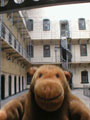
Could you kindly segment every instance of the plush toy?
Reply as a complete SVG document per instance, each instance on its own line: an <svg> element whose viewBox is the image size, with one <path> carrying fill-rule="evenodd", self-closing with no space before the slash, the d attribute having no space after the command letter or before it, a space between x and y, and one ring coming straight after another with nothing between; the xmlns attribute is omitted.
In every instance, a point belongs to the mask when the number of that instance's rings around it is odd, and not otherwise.
<svg viewBox="0 0 90 120"><path fill-rule="evenodd" d="M0 120L90 120L90 112L88 108L81 102L79 98L78 98L72 94L67 81L70 80L70 75L68 72L64 71L59 67L52 65L44 65L37 69L35 68L30 69L30 70L30 73L34 74L31 83L30 88L27 94L24 95L19 98L13 100L7 104L1 109L0 114ZM33 72L31 72L32 71L33 69Z"/></svg>

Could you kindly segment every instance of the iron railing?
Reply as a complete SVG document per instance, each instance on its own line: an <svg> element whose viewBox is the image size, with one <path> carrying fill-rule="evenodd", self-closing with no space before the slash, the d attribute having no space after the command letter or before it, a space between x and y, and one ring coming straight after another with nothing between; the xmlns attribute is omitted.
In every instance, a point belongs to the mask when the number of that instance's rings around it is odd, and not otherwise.
<svg viewBox="0 0 90 120"><path fill-rule="evenodd" d="M90 97L90 85L85 85L83 86L84 90L83 88L83 94L86 96Z"/></svg>
<svg viewBox="0 0 90 120"><path fill-rule="evenodd" d="M7 26L3 23L2 24L0 23L1 36L0 37L8 44L14 49L22 56L29 62L30 62L30 57L27 52L26 50L21 44L18 40L19 39L14 36L14 35ZM2 31L2 27L3 25L3 29Z"/></svg>

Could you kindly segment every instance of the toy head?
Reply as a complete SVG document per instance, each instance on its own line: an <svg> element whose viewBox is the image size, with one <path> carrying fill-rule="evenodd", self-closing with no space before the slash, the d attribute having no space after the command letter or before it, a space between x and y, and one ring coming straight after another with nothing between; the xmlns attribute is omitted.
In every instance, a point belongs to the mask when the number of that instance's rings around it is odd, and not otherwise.
<svg viewBox="0 0 90 120"><path fill-rule="evenodd" d="M65 71L65 72L60 68L56 66L52 65L44 65L42 66L36 70L35 74L34 75L32 80L30 89L34 94L35 100L39 107L44 110L50 112L55 111L60 108L64 100L65 94L66 94L65 92L68 87L67 78L68 80L70 79L70 75L69 73Z"/></svg>

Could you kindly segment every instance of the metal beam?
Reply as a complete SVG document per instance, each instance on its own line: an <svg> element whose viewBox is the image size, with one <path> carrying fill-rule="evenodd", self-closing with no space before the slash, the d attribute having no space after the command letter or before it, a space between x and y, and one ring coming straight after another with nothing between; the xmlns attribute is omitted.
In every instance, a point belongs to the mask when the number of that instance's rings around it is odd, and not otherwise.
<svg viewBox="0 0 90 120"><path fill-rule="evenodd" d="M17 59L22 57L20 56L16 56L18 57L14 57L14 59Z"/></svg>
<svg viewBox="0 0 90 120"><path fill-rule="evenodd" d="M6 6L2 7L0 7L0 13L10 12L22 10L36 8L45 7L58 5L65 4L70 4L79 3L83 3L90 2L90 0L41 0L37 1L31 0L26 0L22 3L21 4L17 4L13 1L15 0L9 0L9 1Z"/></svg>
<svg viewBox="0 0 90 120"><path fill-rule="evenodd" d="M9 56L14 55L18 53L15 52L7 52L7 54L11 55Z"/></svg>
<svg viewBox="0 0 90 120"><path fill-rule="evenodd" d="M4 50L11 49L11 47L2 47L2 52Z"/></svg>

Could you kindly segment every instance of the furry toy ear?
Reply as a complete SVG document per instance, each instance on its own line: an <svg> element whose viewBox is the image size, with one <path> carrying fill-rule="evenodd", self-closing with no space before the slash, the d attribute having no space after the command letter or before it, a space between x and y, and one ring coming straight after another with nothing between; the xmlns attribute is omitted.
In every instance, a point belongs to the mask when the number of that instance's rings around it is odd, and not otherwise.
<svg viewBox="0 0 90 120"><path fill-rule="evenodd" d="M34 75L34 74L38 68L36 67L31 67L29 70L30 75Z"/></svg>
<svg viewBox="0 0 90 120"><path fill-rule="evenodd" d="M65 76L66 76L68 82L71 78L71 76L70 72L66 71L64 71Z"/></svg>

